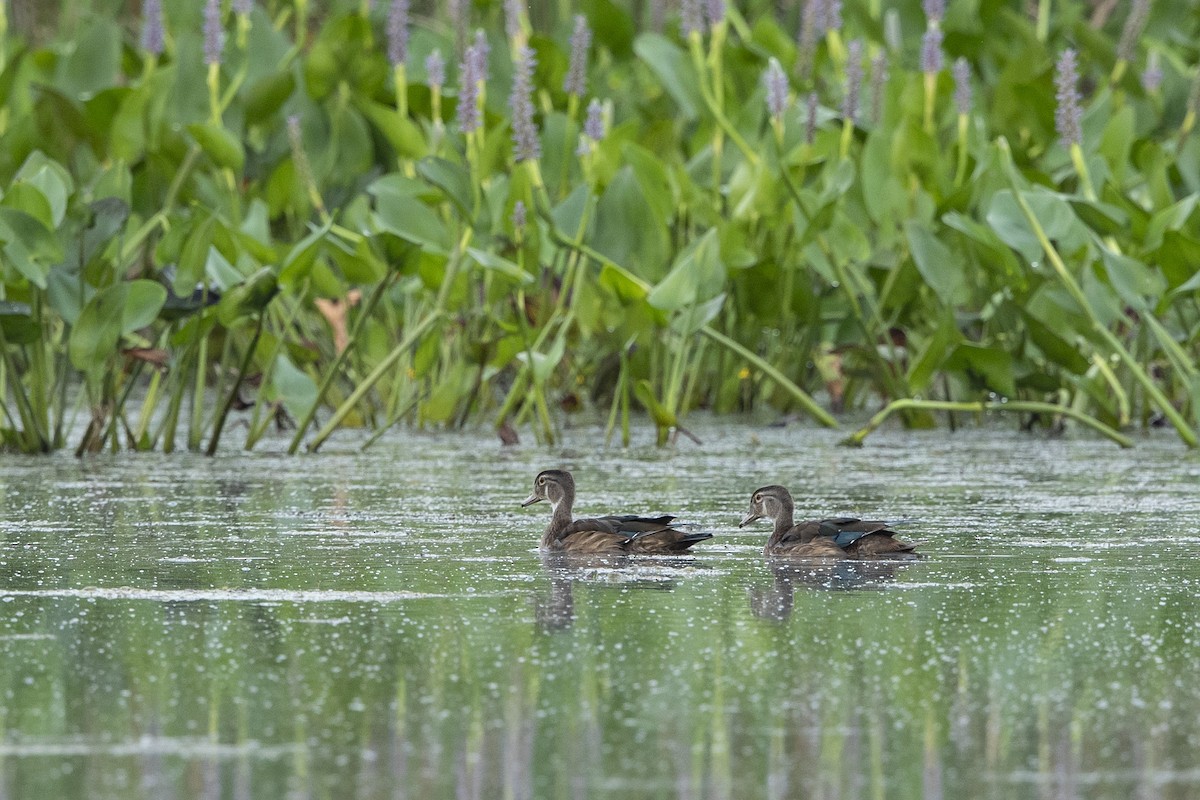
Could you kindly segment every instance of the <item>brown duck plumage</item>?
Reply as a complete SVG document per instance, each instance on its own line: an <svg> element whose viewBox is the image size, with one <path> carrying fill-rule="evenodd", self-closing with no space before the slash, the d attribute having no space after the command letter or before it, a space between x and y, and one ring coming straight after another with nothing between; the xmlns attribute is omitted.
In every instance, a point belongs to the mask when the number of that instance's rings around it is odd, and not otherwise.
<svg viewBox="0 0 1200 800"><path fill-rule="evenodd" d="M683 552L698 542L711 538L711 533L690 533L671 528L672 516L647 517L624 515L572 520L572 509L576 487L570 473L562 470L545 470L535 478L533 492L521 505L526 506L545 500L551 503L552 513L550 522L541 541L541 550L599 554L666 554Z"/></svg>
<svg viewBox="0 0 1200 800"><path fill-rule="evenodd" d="M793 522L794 506L790 493L783 486L773 485L761 488L752 494L749 512L738 526L743 527L757 519L765 517L774 520L774 529L764 548L764 554L797 557L843 558L847 557L916 556L915 545L896 538L890 522L863 520L847 517Z"/></svg>

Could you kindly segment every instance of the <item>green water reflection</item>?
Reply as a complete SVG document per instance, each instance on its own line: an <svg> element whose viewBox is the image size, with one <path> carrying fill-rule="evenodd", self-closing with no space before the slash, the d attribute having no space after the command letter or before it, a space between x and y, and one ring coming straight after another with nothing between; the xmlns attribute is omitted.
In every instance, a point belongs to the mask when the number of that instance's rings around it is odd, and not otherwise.
<svg viewBox="0 0 1200 800"><path fill-rule="evenodd" d="M0 727L0 791L11 797L231 798L884 797L1194 797L1200 794L1200 558L1200 509L1194 501L1200 463L1165 437L1125 454L1088 441L1043 441L1001 431L967 436L880 434L861 452L834 448L835 437L807 430L698 427L705 444L663 453L651 448L593 453L581 431L572 452L503 451L486 438L407 435L375 451L290 459L273 456L4 459L0 464ZM765 482L786 483L807 512L910 516L928 559L898 568L771 569L759 556L768 529L735 529L749 491ZM545 562L534 550L547 510L518 508L533 474L547 465L572 468L579 484L578 512L673 512L718 535L691 558L626 564Z"/></svg>

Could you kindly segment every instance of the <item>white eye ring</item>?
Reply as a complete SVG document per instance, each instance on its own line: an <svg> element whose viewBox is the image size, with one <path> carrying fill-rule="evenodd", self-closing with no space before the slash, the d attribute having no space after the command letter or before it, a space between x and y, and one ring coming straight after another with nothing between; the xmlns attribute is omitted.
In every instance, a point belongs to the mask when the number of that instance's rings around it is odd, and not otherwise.
<svg viewBox="0 0 1200 800"><path fill-rule="evenodd" d="M546 484L546 480L543 476L538 479L538 484L539 486L543 486Z"/></svg>

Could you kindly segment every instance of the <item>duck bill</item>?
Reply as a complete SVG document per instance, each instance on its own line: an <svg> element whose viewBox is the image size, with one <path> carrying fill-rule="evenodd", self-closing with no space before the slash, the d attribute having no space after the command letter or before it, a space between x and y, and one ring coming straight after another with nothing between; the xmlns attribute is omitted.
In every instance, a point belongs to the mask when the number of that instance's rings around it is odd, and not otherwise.
<svg viewBox="0 0 1200 800"><path fill-rule="evenodd" d="M540 497L535 494L531 494L528 498L521 503L521 507L527 507L532 505L543 500L545 498Z"/></svg>
<svg viewBox="0 0 1200 800"><path fill-rule="evenodd" d="M742 519L737 527L742 528L751 523L761 518L762 515L751 511Z"/></svg>

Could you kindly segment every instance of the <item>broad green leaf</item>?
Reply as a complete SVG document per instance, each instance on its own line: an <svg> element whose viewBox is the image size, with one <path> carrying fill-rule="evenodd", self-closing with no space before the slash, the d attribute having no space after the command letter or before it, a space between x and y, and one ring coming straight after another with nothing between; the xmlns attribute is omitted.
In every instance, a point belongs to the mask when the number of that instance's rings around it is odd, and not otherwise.
<svg viewBox="0 0 1200 800"><path fill-rule="evenodd" d="M376 226L382 230L437 253L448 254L451 248L450 234L443 223L429 206L414 197L390 193L384 193L376 196L376 213L372 216Z"/></svg>
<svg viewBox="0 0 1200 800"><path fill-rule="evenodd" d="M4 266L10 266L36 286L44 289L51 265L61 260L64 256L60 243L50 230L35 217L20 210L0 207L0 252L4 253Z"/></svg>
<svg viewBox="0 0 1200 800"><path fill-rule="evenodd" d="M68 171L64 166L50 159L39 151L35 151L26 160L14 178L14 185L18 182L26 183L39 189L45 197L50 206L52 223L48 226L55 229L61 224L65 216L69 200L75 189L75 184Z"/></svg>
<svg viewBox="0 0 1200 800"><path fill-rule="evenodd" d="M968 301L970 297L962 261L937 239L929 228L913 219L905 223L905 229L914 261L925 282L946 306L953 308Z"/></svg>
<svg viewBox="0 0 1200 800"><path fill-rule="evenodd" d="M156 318L166 298L166 289L158 282L138 279L113 285L96 292L84 307L71 331L68 343L68 356L77 369L94 376L107 369L109 357L115 354L122 335L151 324Z"/></svg>
<svg viewBox="0 0 1200 800"><path fill-rule="evenodd" d="M666 221L656 215L655 209L645 197L631 166L624 166L616 175L599 199L595 216L592 246L610 259L647 278L653 280L661 276L670 253L670 241Z"/></svg>
<svg viewBox="0 0 1200 800"><path fill-rule="evenodd" d="M245 160L245 155L242 142L223 126L210 122L188 124L187 129L205 153L219 166L230 169L237 173L242 171Z"/></svg>
<svg viewBox="0 0 1200 800"><path fill-rule="evenodd" d="M962 337L957 327L952 313L946 311L942 316L938 326L917 351L917 355L910 365L907 376L907 381L910 391L917 393L923 392L954 346L960 342Z"/></svg>
<svg viewBox="0 0 1200 800"><path fill-rule="evenodd" d="M602 267L598 281L599 285L615 295L617 299L626 304L636 302L646 298L649 290L643 282L622 268L613 264L606 264Z"/></svg>
<svg viewBox="0 0 1200 800"><path fill-rule="evenodd" d="M483 268L502 274L520 284L532 284L533 278L518 265L496 254L474 248L468 248L466 252L470 258Z"/></svg>
<svg viewBox="0 0 1200 800"><path fill-rule="evenodd" d="M317 398L317 387L311 376L297 368L282 352L277 356L272 375L272 384L276 398L281 402L294 419L302 419Z"/></svg>
<svg viewBox="0 0 1200 800"><path fill-rule="evenodd" d="M1103 262L1110 281L1123 301L1138 310L1145 310L1147 297L1153 302L1166 290L1165 281L1158 273L1140 261L1128 256L1111 252L1106 248L1102 248L1101 253Z"/></svg>
<svg viewBox="0 0 1200 800"><path fill-rule="evenodd" d="M260 314L279 292L279 283L270 267L264 267L240 283L226 290L217 305L217 316L222 325L229 327L241 318Z"/></svg>
<svg viewBox="0 0 1200 800"><path fill-rule="evenodd" d="M322 250L332 224L331 220L315 230L291 248L288 254L283 260L278 277L279 282L283 287L291 288L299 284L309 273L313 264Z"/></svg>
<svg viewBox="0 0 1200 800"><path fill-rule="evenodd" d="M654 394L652 385L647 379L641 379L634 386L634 395L647 411L659 429L674 427L677 423L677 418L674 412L658 401Z"/></svg>
<svg viewBox="0 0 1200 800"><path fill-rule="evenodd" d="M1012 397L1016 393L1012 357L1007 351L970 342L963 342L958 345L945 363L945 369L957 371L966 371L975 375L991 390L1004 397Z"/></svg>
<svg viewBox="0 0 1200 800"><path fill-rule="evenodd" d="M1050 362L1078 375L1084 374L1090 366L1088 359L1067 339L1062 335L1070 329L1060 324L1053 329L1026 311L1023 316L1030 339Z"/></svg>
<svg viewBox="0 0 1200 800"><path fill-rule="evenodd" d="M725 269L720 259L719 244L715 229L710 229L704 236L689 246L680 254L668 275L651 291L647 301L653 306L666 311L678 310L685 306L711 299L721 291L725 281Z"/></svg>
<svg viewBox="0 0 1200 800"><path fill-rule="evenodd" d="M473 192L470 176L462 166L440 158L429 157L417 162L417 172L425 179L442 190L447 198L457 207L463 219L470 219L473 205Z"/></svg>
<svg viewBox="0 0 1200 800"><path fill-rule="evenodd" d="M258 125L267 121L280 111L295 90L295 79L291 71L278 71L261 77L249 84L244 95L247 125Z"/></svg>
<svg viewBox="0 0 1200 800"><path fill-rule="evenodd" d="M657 76L663 87L679 107L683 119L689 123L696 119L703 102L688 54L672 42L661 35L653 33L643 33L637 37L634 43L634 52Z"/></svg>

